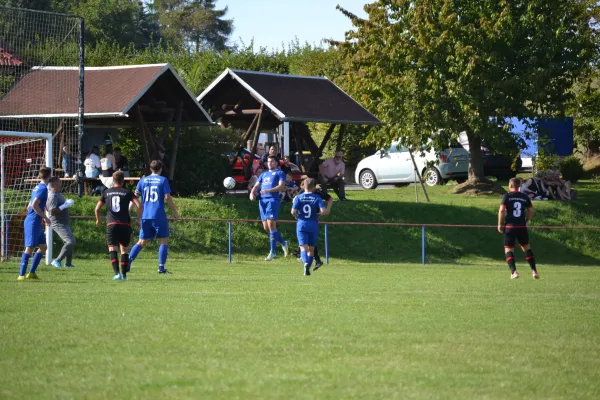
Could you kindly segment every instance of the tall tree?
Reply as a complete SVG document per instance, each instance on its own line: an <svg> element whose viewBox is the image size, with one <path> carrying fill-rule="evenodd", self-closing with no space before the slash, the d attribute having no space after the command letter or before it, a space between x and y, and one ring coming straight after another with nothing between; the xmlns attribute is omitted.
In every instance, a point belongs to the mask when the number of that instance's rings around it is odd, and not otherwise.
<svg viewBox="0 0 600 400"><path fill-rule="evenodd" d="M592 11L596 8L596 0L380 0L365 6L369 19L363 20L342 8L337 7L352 20L355 30L346 33L346 41L339 44L344 54L348 88L385 122L385 126L372 132L370 139L381 146L399 137L405 142L416 147L447 145L448 137L456 137L459 132L466 131L471 149L469 180L478 181L484 178L480 145L483 139L493 144L507 137L509 128L507 118L516 117L524 121L541 115L561 114L570 95L569 89L598 51Z"/></svg>
<svg viewBox="0 0 600 400"><path fill-rule="evenodd" d="M189 48L197 52L203 49L212 49L220 51L228 49L227 42L233 30L233 20L224 18L228 11L228 7L221 9L216 9L215 1L211 0L154 0L153 7L158 16L164 35L175 42L182 41Z"/></svg>

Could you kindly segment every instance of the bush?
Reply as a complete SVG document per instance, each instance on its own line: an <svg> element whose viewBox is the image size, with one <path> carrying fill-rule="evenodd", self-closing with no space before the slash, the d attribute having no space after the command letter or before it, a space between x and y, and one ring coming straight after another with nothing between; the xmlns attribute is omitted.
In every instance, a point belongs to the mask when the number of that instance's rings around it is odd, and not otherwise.
<svg viewBox="0 0 600 400"><path fill-rule="evenodd" d="M542 154L538 154L535 159L535 163L534 166L536 171L542 171L555 170L559 168L560 161L560 157L556 155L550 154L546 155Z"/></svg>
<svg viewBox="0 0 600 400"><path fill-rule="evenodd" d="M561 159L559 166L562 177L565 181L576 182L583 177L584 173L583 165L579 159L574 156L569 156Z"/></svg>

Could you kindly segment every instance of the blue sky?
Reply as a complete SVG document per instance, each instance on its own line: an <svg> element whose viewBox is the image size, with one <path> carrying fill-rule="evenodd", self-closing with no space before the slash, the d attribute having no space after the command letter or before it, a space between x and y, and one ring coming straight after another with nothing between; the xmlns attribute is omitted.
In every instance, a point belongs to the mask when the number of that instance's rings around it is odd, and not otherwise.
<svg viewBox="0 0 600 400"><path fill-rule="evenodd" d="M359 16L366 17L363 7L370 0L219 0L215 3L218 9L228 6L227 18L234 18L234 31L231 37L231 42L249 44L253 38L255 47L265 47L269 50L276 48L281 49L283 42L286 46L297 37L302 44L306 42L319 45L323 38L330 38L343 41L345 32L352 28L351 21L335 8L337 4Z"/></svg>

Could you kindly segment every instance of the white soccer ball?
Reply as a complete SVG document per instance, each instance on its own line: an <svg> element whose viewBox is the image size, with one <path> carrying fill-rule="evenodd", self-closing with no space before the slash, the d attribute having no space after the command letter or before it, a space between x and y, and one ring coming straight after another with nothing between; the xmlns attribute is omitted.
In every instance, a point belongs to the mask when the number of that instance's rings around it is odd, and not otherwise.
<svg viewBox="0 0 600 400"><path fill-rule="evenodd" d="M228 177L224 179L223 183L224 187L228 189L232 189L235 187L236 183L235 179L231 177Z"/></svg>

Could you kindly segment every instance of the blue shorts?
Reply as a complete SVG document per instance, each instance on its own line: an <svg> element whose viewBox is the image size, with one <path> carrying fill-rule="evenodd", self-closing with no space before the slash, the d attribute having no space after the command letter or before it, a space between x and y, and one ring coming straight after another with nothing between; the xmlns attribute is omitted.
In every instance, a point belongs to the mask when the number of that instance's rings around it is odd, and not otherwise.
<svg viewBox="0 0 600 400"><path fill-rule="evenodd" d="M318 230L305 230L297 229L297 234L298 242L300 246L307 245L307 246L316 247L317 243L318 235Z"/></svg>
<svg viewBox="0 0 600 400"><path fill-rule="evenodd" d="M35 247L39 245L46 245L46 238L43 226L42 225L40 216L32 217L28 215L25 219L24 224L24 241L25 247Z"/></svg>
<svg viewBox="0 0 600 400"><path fill-rule="evenodd" d="M259 209L262 222L269 219L273 220L277 220L278 218L280 206L281 203L279 198L266 198L268 199L261 198L259 201Z"/></svg>
<svg viewBox="0 0 600 400"><path fill-rule="evenodd" d="M141 224L139 236L140 239L147 240L158 238L169 238L169 227L168 220L156 219L142 219Z"/></svg>

